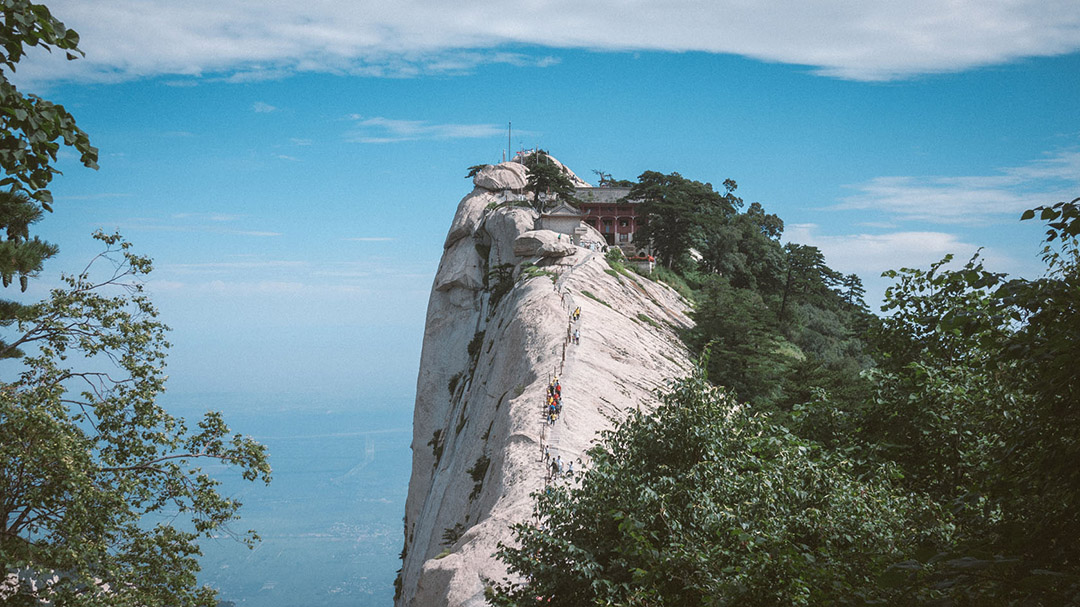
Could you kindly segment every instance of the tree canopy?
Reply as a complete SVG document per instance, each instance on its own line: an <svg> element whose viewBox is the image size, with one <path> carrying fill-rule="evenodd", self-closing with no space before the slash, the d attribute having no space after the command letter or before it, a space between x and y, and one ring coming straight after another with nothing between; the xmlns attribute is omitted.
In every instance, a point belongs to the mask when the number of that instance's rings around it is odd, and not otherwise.
<svg viewBox="0 0 1080 607"><path fill-rule="evenodd" d="M1080 353L1080 255L1068 225L1052 226L1045 253L1048 266L1045 276L1032 280L1008 277L985 269L978 255L957 270L947 267L948 258L926 270L906 269L888 273L898 281L887 293L885 309L890 312L873 340L879 353L875 398L855 418L867 457L886 458L901 465L907 486L955 509L958 530L954 542L943 547L940 562L925 564L933 579L950 587L949 596L986 605L1062 605L1080 602L1080 550L1072 539L1080 534L1080 477L1075 464L1080 453L1080 373L1075 363ZM1058 206L1076 215L1075 201Z"/></svg>
<svg viewBox="0 0 1080 607"><path fill-rule="evenodd" d="M192 429L155 402L165 387L166 329L137 279L151 270L150 260L134 254L120 236L97 234L106 249L78 276L66 276L48 299L20 311L17 336L7 347L33 346L16 381L0 385L0 553L10 583L0 591L11 604L34 604L44 598L53 604L138 605L215 605L214 591L196 586L198 541L234 521L241 502L218 494L218 482L199 468L200 459L236 465L245 479L270 481L270 470L264 447L245 437L230 432L219 413L210 412ZM249 531L246 542L257 538Z"/></svg>
<svg viewBox="0 0 1080 607"><path fill-rule="evenodd" d="M711 184L691 180L679 174L645 171L627 197L639 204L635 243L648 244L661 262L652 277L668 281L696 303L692 314L697 326L682 335L689 346L698 353L708 346L716 355L709 359L710 379L759 404L791 406L815 388L827 387L835 393L858 398L866 392L859 374L871 364L862 336L874 321L863 300L864 290L858 275L844 275L828 267L819 248L780 241L784 228L783 220L756 201L746 207L735 193L738 186L733 179L724 180L721 194ZM605 171L595 171L605 183L614 181Z"/></svg>
<svg viewBox="0 0 1080 607"><path fill-rule="evenodd" d="M707 382L702 371L674 383L662 396L662 404L652 413L633 411L589 451L590 465L568 484L560 484L536 496L535 521L514 525L514 545L502 545L498 554L517 580L491 581L487 598L492 605L749 605L861 605L896 596L891 566L933 536L914 521L942 514L896 491L886 471L858 475L850 460L796 436Z"/></svg>
<svg viewBox="0 0 1080 607"><path fill-rule="evenodd" d="M572 200L575 193L575 188L572 182L561 166L552 160L544 150L538 150L532 153L525 155L522 161L528 170L527 184L525 190L532 193L535 207L537 211L542 212L557 199Z"/></svg>
<svg viewBox="0 0 1080 607"><path fill-rule="evenodd" d="M17 279L22 291L27 288L29 279L41 271L44 261L56 254L56 247L30 234L30 227L41 219L43 211L51 211L52 196L47 186L59 171L54 167L61 143L75 148L84 166L96 169L98 152L90 143L87 135L76 125L73 117L61 106L32 94L21 93L9 79L19 61L33 48L63 51L70 60L82 54L78 47L79 35L54 17L46 6L23 0L6 0L0 7L3 19L0 25L0 171L0 228L6 235L0 242L0 277L5 288ZM19 305L11 301L0 300L0 326L8 326L14 321Z"/></svg>
<svg viewBox="0 0 1080 607"><path fill-rule="evenodd" d="M986 268L978 255L958 267L949 256L925 269L893 269L881 316L869 314L860 277L831 269L817 247L779 241L784 222L755 202L743 212L732 180L725 181L725 193L678 175L647 171L631 189L645 222L635 239L648 240L665 266L653 275L691 289L695 326L682 335L693 351L708 352L695 376L675 382L653 412L632 412L588 452L588 463L573 480L536 495L535 522L514 526L514 541L498 551L514 579L490 582L488 601L496 605L834 604L1051 606L1080 604L1080 443L1080 197L1037 208L1020 217L1046 221L1045 275L1035 279L1011 278Z"/></svg>
<svg viewBox="0 0 1080 607"><path fill-rule="evenodd" d="M31 238L29 232L30 226L42 218L43 213L40 207L32 202L26 194L20 191L0 191L0 225L5 231L5 238L0 241L0 278L4 287L10 286L17 277L22 291L26 290L30 278L36 275L42 270L45 260L56 254L57 247L46 242L35 236Z"/></svg>
<svg viewBox="0 0 1080 607"><path fill-rule="evenodd" d="M715 191L710 184L686 179L678 173L664 174L653 171L645 171L632 188L628 198L641 202L639 213L645 220L636 237L650 243L659 259L669 268L685 265L685 259L691 248L702 248L707 232L735 213L743 202L733 195L736 183L730 180L724 182L726 193L722 195Z"/></svg>
<svg viewBox="0 0 1080 607"><path fill-rule="evenodd" d="M266 449L245 436L231 433L219 412L209 412L192 428L157 403L165 385L166 328L140 284L151 268L150 259L136 254L119 235L95 234L104 250L78 274L65 276L45 300L31 304L0 300L0 324L8 333L0 344L0 357L9 368L17 367L0 386L0 603L16 605L216 606L215 590L197 586L199 539L221 532L235 534L228 525L236 520L240 502L218 493L219 482L199 467L203 461L234 466L245 479L270 481ZM77 33L64 27L44 6L21 0L4 0L0 30L0 166L0 224L6 238L0 241L0 275L6 288L17 280L23 290L57 248L30 234L30 227L51 209L50 183L61 142L78 150L84 166L96 168L97 151L62 106L16 90L7 77L29 48L60 49L71 59L80 55ZM250 543L258 538L250 532L237 536Z"/></svg>
<svg viewBox="0 0 1080 607"><path fill-rule="evenodd" d="M59 171L54 167L61 142L77 150L84 166L97 168L98 149L90 145L88 135L75 125L75 120L63 107L33 94L23 94L10 82L8 72L15 72L18 63L32 47L40 47L50 52L55 49L64 52L68 59L74 59L83 54L78 47L79 35L54 17L46 6L25 0L5 0L0 11L4 19L0 27L0 137L0 166L4 173L0 186L26 190L30 197L49 211L52 198L47 185Z"/></svg>
<svg viewBox="0 0 1080 607"><path fill-rule="evenodd" d="M601 187L632 187L635 183L630 180L618 179L614 179L611 174L599 169L593 169L592 172L598 177L598 185Z"/></svg>

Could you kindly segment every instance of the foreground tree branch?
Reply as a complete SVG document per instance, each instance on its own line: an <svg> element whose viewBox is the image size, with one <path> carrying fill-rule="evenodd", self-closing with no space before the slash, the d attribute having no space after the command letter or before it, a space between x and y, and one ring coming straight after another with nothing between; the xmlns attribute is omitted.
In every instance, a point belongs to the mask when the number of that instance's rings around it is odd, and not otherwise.
<svg viewBox="0 0 1080 607"><path fill-rule="evenodd" d="M20 337L11 344L34 344L16 380L0 384L0 558L9 582L0 592L0 601L31 602L44 598L56 605L81 604L92 596L95 605L216 605L214 592L196 587L198 541L238 519L239 502L220 495L217 481L195 464L202 459L234 465L246 480L271 480L265 448L245 436L231 433L219 412L209 412L192 428L156 403L165 386L166 326L157 319L157 311L144 294L139 279L151 270L150 260L134 254L119 235L96 234L106 249L79 276L66 276L46 301L26 307L17 325ZM144 516L152 512L176 513L173 521L147 529ZM250 531L240 539L252 544L258 537Z"/></svg>

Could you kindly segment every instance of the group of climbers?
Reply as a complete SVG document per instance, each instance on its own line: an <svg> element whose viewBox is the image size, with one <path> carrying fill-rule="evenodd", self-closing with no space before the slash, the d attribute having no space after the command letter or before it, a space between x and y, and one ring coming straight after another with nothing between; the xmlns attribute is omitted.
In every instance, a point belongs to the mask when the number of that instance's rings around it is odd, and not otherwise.
<svg viewBox="0 0 1080 607"><path fill-rule="evenodd" d="M551 461L550 466L550 477L553 479L557 478L562 473L563 469L563 464L560 455Z"/></svg>
<svg viewBox="0 0 1080 607"><path fill-rule="evenodd" d="M547 389L545 405L545 425L553 426L561 414L562 408L562 387L557 374L550 381ZM545 444L543 452L543 460L548 468L548 472L545 478L545 482L549 482L565 474L572 474L574 463L570 462L564 471L561 455L551 456L550 447ZM578 305L570 315L570 326L574 328L571 333L568 327L567 341L575 345L579 344L580 336L579 330L572 325L580 320L581 309Z"/></svg>
<svg viewBox="0 0 1080 607"><path fill-rule="evenodd" d="M560 454L553 458L551 457L549 448L545 448L544 455L544 461L548 462L549 472L547 479L549 481L555 479L564 474L573 475L573 461L569 462L564 470L562 459Z"/></svg>
<svg viewBox="0 0 1080 607"><path fill-rule="evenodd" d="M580 345L580 329L575 324L580 318L581 310L578 306L570 315L569 322L567 327L566 342L573 345Z"/></svg>
<svg viewBox="0 0 1080 607"><path fill-rule="evenodd" d="M561 413L562 409L562 402L561 385L557 375L549 383L546 404L546 412L548 423L553 426Z"/></svg>

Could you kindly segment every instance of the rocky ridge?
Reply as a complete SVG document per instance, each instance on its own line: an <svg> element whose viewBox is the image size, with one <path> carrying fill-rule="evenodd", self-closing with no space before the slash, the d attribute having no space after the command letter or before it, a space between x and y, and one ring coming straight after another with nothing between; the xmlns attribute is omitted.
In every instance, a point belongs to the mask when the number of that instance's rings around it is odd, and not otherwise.
<svg viewBox="0 0 1080 607"><path fill-rule="evenodd" d="M584 454L598 433L629 407L653 407L656 387L690 369L688 356L674 330L690 326L687 303L669 288L634 274L619 274L612 269L601 253L574 246L551 232L537 229L538 216L532 209L507 202L501 192L524 187L527 173L519 163L487 166L474 177L475 189L461 201L450 228L429 301L414 411L413 463L406 505L403 561L396 606L483 606L484 580L505 577L505 568L493 556L499 541L510 541L510 526L531 516L531 494L545 484L544 447L579 468L588 465ZM548 381L558 374L563 390L563 414L552 427L545 423L543 408ZM580 306L581 318L572 324L570 314ZM581 334L579 345L568 338L575 329Z"/></svg>

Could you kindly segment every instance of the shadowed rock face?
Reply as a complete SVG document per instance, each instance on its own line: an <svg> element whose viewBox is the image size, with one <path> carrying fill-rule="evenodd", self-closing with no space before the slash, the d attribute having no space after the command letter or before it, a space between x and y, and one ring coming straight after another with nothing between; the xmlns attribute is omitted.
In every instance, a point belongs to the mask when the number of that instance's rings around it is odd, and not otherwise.
<svg viewBox="0 0 1080 607"><path fill-rule="evenodd" d="M417 388L412 446L413 464L405 515L405 550L398 606L483 605L483 580L505 577L505 568L492 556L499 541L510 541L510 525L530 518L532 503L529 493L544 487L545 467L542 458L544 445L576 469L589 466L583 455L598 432L609 426L608 419L629 408L654 406L656 387L690 369L689 357L672 329L688 327L687 304L673 290L634 274L613 276L603 256L562 242L556 251L515 246L522 235L535 229L537 215L528 208L492 205L499 198L475 180L478 187L459 204L430 297ZM547 385L551 376L560 375L564 411L553 427L544 424L543 409ZM574 329L580 334L580 344L567 343ZM572 324L569 315L580 306L581 318Z"/></svg>

